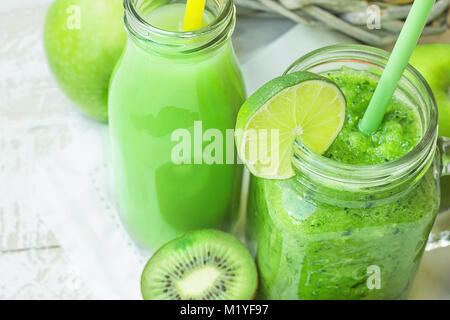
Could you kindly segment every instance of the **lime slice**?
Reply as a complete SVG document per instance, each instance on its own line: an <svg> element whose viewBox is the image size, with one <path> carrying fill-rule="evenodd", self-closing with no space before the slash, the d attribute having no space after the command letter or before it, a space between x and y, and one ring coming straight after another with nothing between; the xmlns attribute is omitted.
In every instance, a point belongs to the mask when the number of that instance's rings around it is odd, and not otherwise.
<svg viewBox="0 0 450 320"><path fill-rule="evenodd" d="M322 154L329 148L341 130L345 119L346 100L343 94L337 85L329 79L309 72L296 72L273 79L259 89L244 103L239 112L236 127L236 142L239 155L252 174L259 177L271 179L286 179L295 175L291 163L293 155L293 143L297 136L306 146L317 153Z"/></svg>

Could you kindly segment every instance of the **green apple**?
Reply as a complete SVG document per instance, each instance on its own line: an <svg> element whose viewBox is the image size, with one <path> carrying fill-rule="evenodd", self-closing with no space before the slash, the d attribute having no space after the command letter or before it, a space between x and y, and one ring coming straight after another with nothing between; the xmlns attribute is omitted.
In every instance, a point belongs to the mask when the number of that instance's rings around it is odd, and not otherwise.
<svg viewBox="0 0 450 320"><path fill-rule="evenodd" d="M450 137L450 43L437 43L435 44L427 44L418 46L415 50L411 58L410 63L422 74L429 84L432 89L438 104L439 112L439 135Z"/></svg>
<svg viewBox="0 0 450 320"><path fill-rule="evenodd" d="M431 87L436 98L439 110L439 135L450 137L450 44L438 43L432 44L421 45L416 48L410 61L411 64L418 69L425 78ZM441 180L441 210L445 210L450 207L450 177L443 177Z"/></svg>
<svg viewBox="0 0 450 320"><path fill-rule="evenodd" d="M109 82L114 66L120 57L126 42L126 33L123 26L123 0L57 0L49 7L46 17L44 32L44 45L50 68L60 86L67 96L86 114L100 121L107 121L107 98Z"/></svg>

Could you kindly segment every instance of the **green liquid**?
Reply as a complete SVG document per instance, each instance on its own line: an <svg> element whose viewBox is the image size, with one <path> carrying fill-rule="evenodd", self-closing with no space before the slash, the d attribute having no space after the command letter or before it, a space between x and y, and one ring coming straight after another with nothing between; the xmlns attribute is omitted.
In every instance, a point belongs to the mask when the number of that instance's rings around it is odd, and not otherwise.
<svg viewBox="0 0 450 320"><path fill-rule="evenodd" d="M328 75L341 89L347 101L346 121L342 130L332 145L326 152L325 157L344 163L359 165L370 165L393 161L405 155L417 145L423 135L417 112L399 99L393 99L385 114L383 122L378 130L368 136L359 131L358 125L368 105L376 87L376 79L372 77L368 73L358 72L346 69L345 71L332 73Z"/></svg>
<svg viewBox="0 0 450 320"><path fill-rule="evenodd" d="M218 129L224 138L226 129L233 129L238 109L246 97L241 74L230 41L226 41L220 46L189 54L166 55L144 47L133 39L129 39L126 50L117 68L110 87L109 103L110 129L113 167L118 201L124 221L130 232L139 243L147 247L155 248L183 232L194 229L230 226L235 219L238 212L242 167L237 165L217 164L175 164L172 160L172 149L181 142L170 138L176 129L186 129L194 138L194 121L202 121L203 132L211 128ZM169 5L155 10L145 18L157 27L173 30L182 19L182 5ZM194 143L192 139L191 144L192 163L194 163ZM200 141L200 147L203 152L209 143ZM224 143L222 153L226 155Z"/></svg>
<svg viewBox="0 0 450 320"><path fill-rule="evenodd" d="M182 32L184 31L182 27L184 19L186 8L186 4L180 3L175 3L171 4L165 5L151 11L145 20L152 25L160 29L173 32ZM203 18L203 27L207 26L212 22L214 18L212 14L206 10L205 10Z"/></svg>
<svg viewBox="0 0 450 320"><path fill-rule="evenodd" d="M283 181L268 180L252 177L248 210L248 237L257 260L260 278L259 297L265 299L397 299L406 297L425 246L438 206L438 190L432 167L418 183L404 195L394 201L382 204L375 203L369 195L363 208L348 208L316 201L311 195L300 196L296 189L295 178ZM356 164L374 164L394 160L404 155L417 144L422 133L417 113L407 104L397 99L393 100L380 129L371 136L362 136L357 129L357 123L364 113L376 85L370 74L358 73L347 70L330 74L329 77L336 81L346 96L348 108L345 126L325 156L341 162ZM380 271L381 289L369 288L367 282L372 273L367 271L370 266L378 266Z"/></svg>

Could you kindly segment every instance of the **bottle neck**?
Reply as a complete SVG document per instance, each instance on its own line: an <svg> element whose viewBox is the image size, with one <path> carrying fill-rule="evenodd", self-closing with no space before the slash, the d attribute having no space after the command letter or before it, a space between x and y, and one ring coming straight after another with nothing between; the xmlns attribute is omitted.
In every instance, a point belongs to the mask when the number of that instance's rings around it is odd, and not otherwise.
<svg viewBox="0 0 450 320"><path fill-rule="evenodd" d="M154 4L159 1L145 0L124 0L125 11L124 18L125 27L129 34L129 38L137 43L141 48L164 55L191 55L202 52L213 50L222 46L231 36L235 26L235 9L232 0L207 0L206 4L206 8L213 17L213 21L209 25L198 30L187 32L174 32L161 29L150 24L145 18L152 11L160 6ZM177 3L177 1L167 1L164 5L172 3Z"/></svg>

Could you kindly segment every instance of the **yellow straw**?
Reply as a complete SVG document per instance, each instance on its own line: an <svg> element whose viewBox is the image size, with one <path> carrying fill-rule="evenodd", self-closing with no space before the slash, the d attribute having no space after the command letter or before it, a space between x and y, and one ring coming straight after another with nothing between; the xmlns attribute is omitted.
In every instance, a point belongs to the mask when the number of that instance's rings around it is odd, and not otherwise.
<svg viewBox="0 0 450 320"><path fill-rule="evenodd" d="M182 26L184 31L193 31L202 28L203 12L204 14L205 4L206 0L187 0L186 10L185 15L184 21Z"/></svg>

